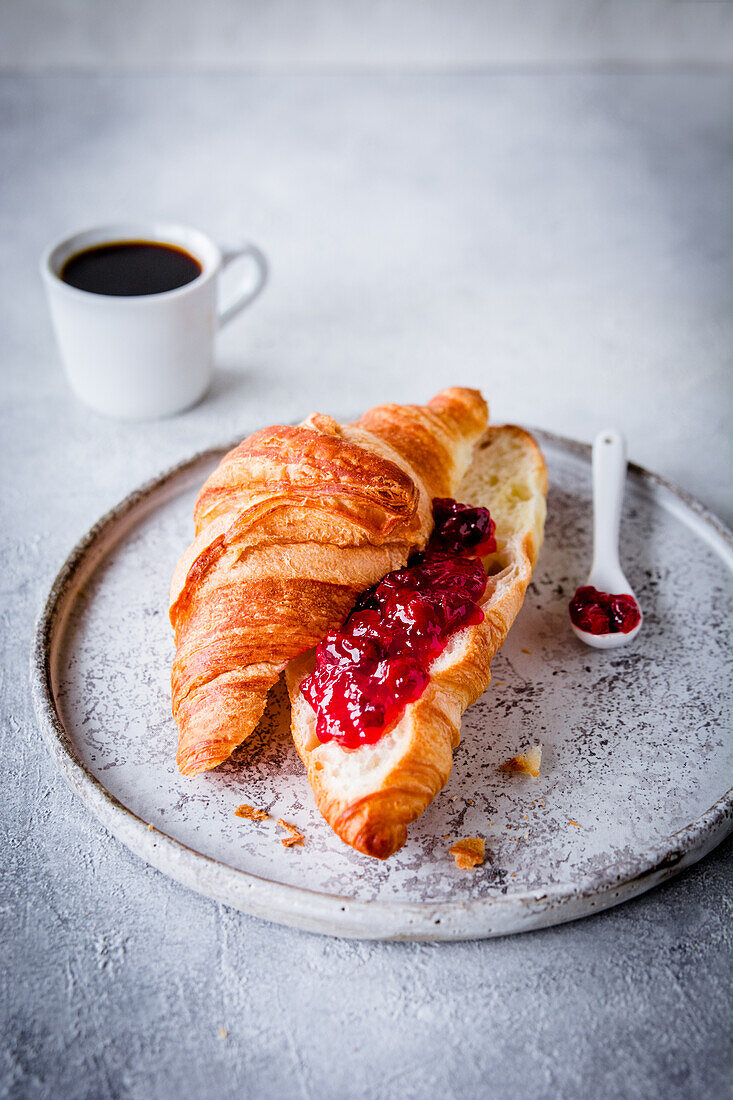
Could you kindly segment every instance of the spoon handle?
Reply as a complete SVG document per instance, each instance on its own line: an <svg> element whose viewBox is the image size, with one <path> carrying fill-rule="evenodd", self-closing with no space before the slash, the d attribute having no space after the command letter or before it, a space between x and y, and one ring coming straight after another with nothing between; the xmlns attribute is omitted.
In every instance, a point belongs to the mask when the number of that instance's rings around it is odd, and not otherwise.
<svg viewBox="0 0 733 1100"><path fill-rule="evenodd" d="M592 573L611 575L620 571L618 548L620 520L627 464L626 441L621 433L612 428L599 433L594 440L592 455L594 522L594 540Z"/></svg>

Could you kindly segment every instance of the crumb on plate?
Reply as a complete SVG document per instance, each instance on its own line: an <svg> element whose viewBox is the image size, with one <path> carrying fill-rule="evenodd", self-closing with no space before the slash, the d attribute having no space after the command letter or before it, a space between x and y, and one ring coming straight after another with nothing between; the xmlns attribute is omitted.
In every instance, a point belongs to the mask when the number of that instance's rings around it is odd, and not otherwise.
<svg viewBox="0 0 733 1100"><path fill-rule="evenodd" d="M249 820L263 820L268 818L269 814L264 810L256 808L248 804L240 804L235 810L235 816Z"/></svg>
<svg viewBox="0 0 733 1100"><path fill-rule="evenodd" d="M281 840L282 845L286 847L290 847L303 844L304 836L295 826L286 822L282 819L278 819L277 824L289 831L289 835Z"/></svg>
<svg viewBox="0 0 733 1100"><path fill-rule="evenodd" d="M450 853L454 858L459 869L472 869L484 863L485 851L485 840L480 837L467 837L456 842L450 849Z"/></svg>
<svg viewBox="0 0 733 1100"><path fill-rule="evenodd" d="M500 771L515 773L528 774L536 778L539 776L542 754L542 745L536 744L529 749L526 753L517 754L501 765Z"/></svg>

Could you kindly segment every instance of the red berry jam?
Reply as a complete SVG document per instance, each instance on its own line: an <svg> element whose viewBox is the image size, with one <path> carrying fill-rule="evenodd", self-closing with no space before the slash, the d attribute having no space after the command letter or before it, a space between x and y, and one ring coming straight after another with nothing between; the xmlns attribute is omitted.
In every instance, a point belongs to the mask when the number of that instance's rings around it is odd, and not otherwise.
<svg viewBox="0 0 733 1100"><path fill-rule="evenodd" d="M323 743L335 739L347 750L376 742L397 723L405 707L419 698L429 681L428 666L444 649L451 635L466 625L479 623L485 618L478 603L486 588L487 578L480 558L496 551L493 522L486 508L473 508L450 499L436 498L433 502L434 531L425 552L414 556L405 568L388 573L379 584L365 592L342 627L326 636L316 649L316 668L302 683L301 690L317 715L317 736Z"/></svg>
<svg viewBox="0 0 733 1100"><path fill-rule="evenodd" d="M570 617L575 626L589 634L600 635L611 633L629 633L637 626L641 619L641 615L638 605L632 596L627 594L612 594L601 592L591 586L580 586L569 604Z"/></svg>

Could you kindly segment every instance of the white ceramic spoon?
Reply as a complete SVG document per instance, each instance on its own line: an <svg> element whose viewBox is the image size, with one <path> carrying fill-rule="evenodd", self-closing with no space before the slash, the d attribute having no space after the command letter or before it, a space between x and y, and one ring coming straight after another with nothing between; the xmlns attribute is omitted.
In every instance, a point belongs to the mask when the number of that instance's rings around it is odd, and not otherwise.
<svg viewBox="0 0 733 1100"><path fill-rule="evenodd" d="M641 608L621 568L618 552L619 528L627 464L625 439L621 433L612 429L601 432L594 440L592 455L594 523L593 534L593 560L589 576L585 584L605 593L632 595L641 613ZM571 622L572 628L577 637L588 645L600 649L609 649L623 646L635 638L643 624L643 615L641 621L628 633L591 634L578 628Z"/></svg>

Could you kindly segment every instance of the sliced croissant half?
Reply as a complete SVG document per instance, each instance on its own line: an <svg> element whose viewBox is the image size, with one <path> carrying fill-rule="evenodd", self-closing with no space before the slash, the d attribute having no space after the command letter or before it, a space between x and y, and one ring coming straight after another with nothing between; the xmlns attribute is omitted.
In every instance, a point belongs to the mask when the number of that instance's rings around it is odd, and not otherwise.
<svg viewBox="0 0 733 1100"><path fill-rule="evenodd" d="M452 766L452 753L459 743L462 712L481 695L491 681L490 665L520 608L541 547L546 509L547 476L544 460L532 436L516 426L490 427L477 447L474 459L455 496L464 503L488 508L496 525L497 551L483 560L489 579L480 604L485 616L480 624L467 626L451 635L445 649L429 667L429 682L419 699L406 707L398 723L377 742L346 750L337 739L321 743L316 732L316 715L299 687L315 666L315 651L307 652L287 665L286 676L292 707L292 732L297 749L305 765L320 811L342 840L364 854L384 859L405 844L408 825L417 819L447 782Z"/></svg>
<svg viewBox="0 0 733 1100"><path fill-rule="evenodd" d="M172 673L172 709L179 728L178 765L182 774L193 775L222 763L256 728L270 690L288 661L312 647L344 620L360 593L425 545L432 526L431 498L452 493L467 468L487 421L486 403L476 390L453 388L439 394L426 406L385 405L371 410L355 424L343 426L330 417L314 414L299 426L276 426L256 432L227 454L199 492L194 511L195 539L176 566L170 597L170 616L175 635L176 651Z"/></svg>

